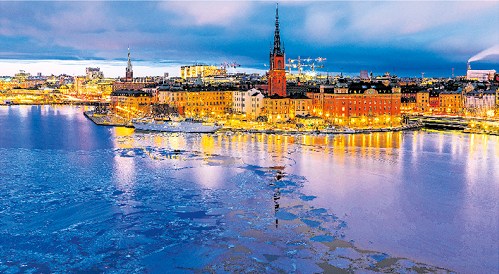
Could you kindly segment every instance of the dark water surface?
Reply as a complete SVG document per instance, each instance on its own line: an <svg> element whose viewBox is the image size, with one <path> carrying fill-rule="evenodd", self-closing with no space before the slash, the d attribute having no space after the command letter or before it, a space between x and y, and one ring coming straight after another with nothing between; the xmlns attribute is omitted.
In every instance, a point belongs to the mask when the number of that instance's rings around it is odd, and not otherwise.
<svg viewBox="0 0 499 274"><path fill-rule="evenodd" d="M322 135L279 135L226 133L208 134L176 134L137 132L128 128L98 127L83 116L84 107L0 106L0 273L52 273L206 273L290 272L301 273L334 272L369 273L402 273L449 272L441 268L464 273L499 273L499 139L495 136L429 131L330 136Z"/></svg>

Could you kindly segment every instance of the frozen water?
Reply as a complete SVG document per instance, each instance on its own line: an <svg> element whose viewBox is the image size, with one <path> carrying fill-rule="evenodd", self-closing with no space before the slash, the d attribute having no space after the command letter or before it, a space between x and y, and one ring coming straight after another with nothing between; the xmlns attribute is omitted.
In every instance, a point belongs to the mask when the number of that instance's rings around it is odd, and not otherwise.
<svg viewBox="0 0 499 274"><path fill-rule="evenodd" d="M0 271L7 273L25 272L46 273L88 272L92 273L239 273L243 272L272 273L280 272L316 273L338 268L355 273L402 271L409 273L417 268L430 272L448 271L396 257L406 255L406 249L422 248L412 240L432 232L422 215L426 214L434 227L453 227L453 220L446 217L447 212L427 204L438 197L446 197L454 206L467 191L477 193L488 202L494 202L482 188L493 194L498 192L477 177L472 181L482 185L476 188L469 184L457 187L443 182L432 192L425 186L406 185L402 182L420 179L411 171L404 175L398 174L407 167L399 163L401 155L406 154L411 165L418 163L420 168L431 165L417 159L430 152L423 150L417 155L409 153L400 139L410 135L377 135L381 140L360 136L345 137L311 136L282 136L259 134L179 134L136 132L132 129L98 127L85 119L78 108L60 107L54 108L28 107L31 119L16 114L20 107L0 108ZM484 226L494 230L494 204L482 205L480 200L472 197L451 216L469 225L466 218L474 220L469 232L478 232L492 243L486 245L478 238L479 245L491 250L495 247L491 239L491 231L480 231ZM350 243L352 232L374 229L367 240L391 242L398 247L391 256L381 252L361 250ZM495 269L495 254L477 253L472 258L460 257L464 261L477 260L484 268L473 265L462 272L484 272ZM436 236L424 243L445 255L459 244L440 240ZM411 255L450 268L454 263L418 255L423 249ZM399 231L392 231L390 226L400 221L411 232L402 237ZM472 161L468 176L473 177L481 168ZM360 149L353 144L364 140L374 145ZM412 216L427 225L423 228L411 220ZM51 127L39 126L43 119L51 121ZM488 164L487 158L475 153L477 160ZM460 170L455 161L450 165L454 173ZM440 168L446 168L444 159L436 161ZM457 149L442 144L442 151ZM468 211L476 207L486 209L482 212ZM432 176L446 176L430 169ZM394 145L387 146L389 142L399 142L399 149ZM432 153L431 159L438 159L440 154ZM360 171L366 172L358 178L354 175ZM451 156L459 158L462 151ZM385 142L377 147L374 142ZM448 202L442 202L443 207L447 208ZM380 198L373 202L372 195Z"/></svg>

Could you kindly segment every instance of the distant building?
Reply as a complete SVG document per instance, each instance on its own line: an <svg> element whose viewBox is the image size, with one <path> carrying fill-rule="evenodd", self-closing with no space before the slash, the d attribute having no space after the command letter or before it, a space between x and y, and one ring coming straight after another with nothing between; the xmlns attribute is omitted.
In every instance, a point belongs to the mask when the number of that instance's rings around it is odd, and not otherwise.
<svg viewBox="0 0 499 274"><path fill-rule="evenodd" d="M361 70L360 73L360 78L363 79L367 79L369 78L369 74L367 70Z"/></svg>
<svg viewBox="0 0 499 274"><path fill-rule="evenodd" d="M130 51L128 47L128 60L126 69L125 78L125 82L129 82L133 81L133 71L130 56Z"/></svg>
<svg viewBox="0 0 499 274"><path fill-rule="evenodd" d="M496 71L494 70L471 70L471 69L468 63L468 67L466 79L468 80L487 81L493 80L496 73Z"/></svg>
<svg viewBox="0 0 499 274"><path fill-rule="evenodd" d="M99 70L101 69L99 67L95 68L87 67L86 70L87 79L93 79L100 78L104 78L103 72Z"/></svg>
<svg viewBox="0 0 499 274"><path fill-rule="evenodd" d="M286 83L285 60L285 53L284 49L281 49L280 35L279 30L278 10L276 7L276 16L275 29L273 50L270 54L270 65L268 81L269 87L269 94L271 95L278 94L279 96L286 97Z"/></svg>
<svg viewBox="0 0 499 274"><path fill-rule="evenodd" d="M181 66L180 71L180 75L182 79L186 80L190 78L196 78L199 76L204 77L211 76L222 75L226 74L224 69L220 69L216 66L202 65L194 64L196 65L188 66Z"/></svg>

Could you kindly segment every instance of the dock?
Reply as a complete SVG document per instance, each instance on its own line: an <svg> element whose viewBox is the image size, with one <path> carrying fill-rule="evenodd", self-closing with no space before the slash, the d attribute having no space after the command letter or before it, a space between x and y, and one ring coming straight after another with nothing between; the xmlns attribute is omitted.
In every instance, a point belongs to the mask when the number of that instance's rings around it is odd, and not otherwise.
<svg viewBox="0 0 499 274"><path fill-rule="evenodd" d="M85 117L86 117L97 125L104 126L108 126L129 127L133 127L128 120L122 118L116 115L110 114L104 114L94 113L94 111L85 111L84 113Z"/></svg>

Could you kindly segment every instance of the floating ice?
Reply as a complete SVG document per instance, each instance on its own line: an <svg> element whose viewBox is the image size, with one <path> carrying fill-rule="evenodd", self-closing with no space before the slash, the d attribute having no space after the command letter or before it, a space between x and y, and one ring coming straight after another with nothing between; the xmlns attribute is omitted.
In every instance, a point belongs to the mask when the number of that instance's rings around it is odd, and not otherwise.
<svg viewBox="0 0 499 274"><path fill-rule="evenodd" d="M344 258L335 258L337 259L333 259L327 262L329 263L329 264L337 267L343 269L347 269L353 263L349 260Z"/></svg>
<svg viewBox="0 0 499 274"><path fill-rule="evenodd" d="M310 239L310 240L320 242L331 242L335 240L333 236L327 235L317 235L319 236L315 236L311 238Z"/></svg>

